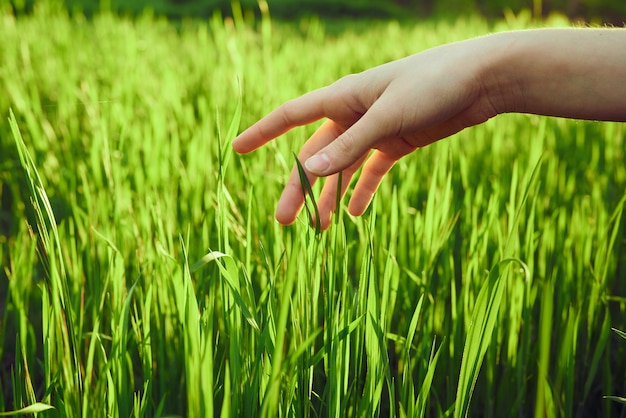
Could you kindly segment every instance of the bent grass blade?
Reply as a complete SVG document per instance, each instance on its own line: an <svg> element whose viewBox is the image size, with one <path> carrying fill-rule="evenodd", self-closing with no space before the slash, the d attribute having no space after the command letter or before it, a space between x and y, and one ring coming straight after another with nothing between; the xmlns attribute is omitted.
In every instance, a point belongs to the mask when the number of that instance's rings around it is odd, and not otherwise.
<svg viewBox="0 0 626 418"><path fill-rule="evenodd" d="M626 398L615 396L604 396L604 400L605 399L621 403L626 404Z"/></svg>
<svg viewBox="0 0 626 418"><path fill-rule="evenodd" d="M190 267L190 272L195 272L201 267L213 261L215 261L231 292L236 303L239 307L246 320L254 329L256 331L260 333L259 323L251 310L246 304L240 292L238 283L239 271L232 256L217 251L211 251L204 256Z"/></svg>
<svg viewBox="0 0 626 418"><path fill-rule="evenodd" d="M54 407L50 405L43 403L36 403L21 409L17 410L4 412L0 412L0 416L13 416L25 414L35 414L49 410L54 409Z"/></svg>
<svg viewBox="0 0 626 418"><path fill-rule="evenodd" d="M610 328L621 337L625 339L626 339L626 333L622 331L615 328Z"/></svg>
<svg viewBox="0 0 626 418"><path fill-rule="evenodd" d="M310 224L314 226L316 234L320 234L321 230L319 211L313 192L312 188L305 171L303 167L296 154L294 152L294 156L298 170L300 180L302 188L304 200L305 200L305 209L307 213ZM310 209L308 205L308 199L310 199L313 209L315 216L314 220Z"/></svg>

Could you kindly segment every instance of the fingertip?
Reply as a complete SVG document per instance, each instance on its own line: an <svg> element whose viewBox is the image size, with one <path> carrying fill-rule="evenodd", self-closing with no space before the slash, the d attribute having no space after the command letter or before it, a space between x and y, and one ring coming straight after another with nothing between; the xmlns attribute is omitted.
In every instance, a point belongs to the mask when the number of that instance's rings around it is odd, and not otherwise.
<svg viewBox="0 0 626 418"><path fill-rule="evenodd" d="M277 211L275 215L275 220L280 224L284 226L288 226L293 224L295 221L295 217L289 216L284 214Z"/></svg>
<svg viewBox="0 0 626 418"><path fill-rule="evenodd" d="M255 150L264 145L276 136L267 136L260 126L263 121L259 121L246 129L237 135L230 144L236 152L242 154L246 154Z"/></svg>
<svg viewBox="0 0 626 418"><path fill-rule="evenodd" d="M281 225L290 225L294 223L304 204L304 198L301 189L299 189L295 186L292 186L288 183L283 192L280 198L276 209L275 218Z"/></svg>
<svg viewBox="0 0 626 418"><path fill-rule="evenodd" d="M298 214L300 210L300 206L286 205L283 201L279 201L275 214L275 218L280 224L285 226L290 225L294 223Z"/></svg>
<svg viewBox="0 0 626 418"><path fill-rule="evenodd" d="M332 218L332 212L328 212L323 214L325 216L322 216L321 212L320 215L319 222L320 230L324 231L328 229L330 227ZM316 219L314 215L311 220L311 227L316 227Z"/></svg>
<svg viewBox="0 0 626 418"><path fill-rule="evenodd" d="M231 142L231 145L234 151L240 154L246 153L245 152L245 148L242 146L240 141L238 141L238 137Z"/></svg>
<svg viewBox="0 0 626 418"><path fill-rule="evenodd" d="M246 144L246 135L248 131L248 129L246 129L237 136L231 143L231 145L234 151L241 154L247 153L251 151L251 150L250 146Z"/></svg>
<svg viewBox="0 0 626 418"><path fill-rule="evenodd" d="M275 220L280 224L284 226L288 226L294 224L297 218L297 212L296 214L279 211L277 210L275 216ZM330 227L332 218L332 213L329 213L327 217L320 216L319 221L320 230L324 231ZM310 224L309 226L313 228L317 227L317 219L314 214L309 220L307 220Z"/></svg>
<svg viewBox="0 0 626 418"><path fill-rule="evenodd" d="M348 205L348 213L353 216L357 217L363 215L369 206L371 202L373 196L368 199L364 199L360 200L351 199Z"/></svg>

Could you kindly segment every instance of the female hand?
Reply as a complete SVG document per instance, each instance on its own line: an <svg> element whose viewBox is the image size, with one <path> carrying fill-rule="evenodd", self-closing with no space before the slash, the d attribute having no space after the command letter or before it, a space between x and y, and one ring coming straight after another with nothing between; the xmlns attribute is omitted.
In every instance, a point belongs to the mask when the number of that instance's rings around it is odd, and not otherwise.
<svg viewBox="0 0 626 418"><path fill-rule="evenodd" d="M415 150L504 112L522 112L587 119L626 120L626 30L546 29L502 33L441 46L341 79L331 85L309 93L282 105L239 135L232 144L236 152L248 153L297 126L311 123L322 118L328 118L303 146L297 158L303 162L308 180L312 185L318 177L329 176L317 201L322 230L329 226L337 194L337 172L342 172L341 197L356 171L363 167L347 208L352 215L360 215L365 211L381 181L397 160ZM278 204L275 218L282 224L293 223L305 202L298 171L294 166Z"/></svg>
<svg viewBox="0 0 626 418"><path fill-rule="evenodd" d="M297 158L302 161L310 183L314 183L317 177L328 176L318 201L321 229L329 226L337 194L338 172L343 171L341 190L342 197L352 177L359 168L363 168L349 203L348 210L353 215L360 215L365 211L384 176L401 157L419 148L455 133L466 127L481 123L498 112L485 96L481 78L481 60L477 60L475 50L465 43L447 45L380 66L361 73L342 78L331 85L309 93L282 105L239 135L232 144L237 152L248 153L296 126L307 124L323 118L328 118L303 146ZM294 166L277 207L276 218L282 224L292 224L302 207L304 198L297 167Z"/></svg>

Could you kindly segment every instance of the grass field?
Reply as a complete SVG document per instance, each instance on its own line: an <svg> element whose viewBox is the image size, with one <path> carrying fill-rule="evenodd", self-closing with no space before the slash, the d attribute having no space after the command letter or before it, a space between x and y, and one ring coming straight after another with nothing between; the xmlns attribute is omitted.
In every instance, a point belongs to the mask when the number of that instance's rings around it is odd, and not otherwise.
<svg viewBox="0 0 626 418"><path fill-rule="evenodd" d="M572 121L525 115L504 115L419 151L397 163L363 218L353 218L343 211L329 231L317 235L304 216L290 228L274 222L273 211L297 150L316 126L300 128L250 156L234 155L229 145L236 133L287 99L352 73L435 45L495 31L529 27L532 23L523 15L490 24L476 16L447 21L343 23L331 31L315 18L287 24L235 12L234 18L172 23L148 16L132 20L102 14L87 20L46 4L19 20L5 11L0 16L0 201L0 412L26 408L49 417L371 416L426 417L626 417L626 341L617 330L626 330L626 125ZM566 25L554 18L540 25Z"/></svg>

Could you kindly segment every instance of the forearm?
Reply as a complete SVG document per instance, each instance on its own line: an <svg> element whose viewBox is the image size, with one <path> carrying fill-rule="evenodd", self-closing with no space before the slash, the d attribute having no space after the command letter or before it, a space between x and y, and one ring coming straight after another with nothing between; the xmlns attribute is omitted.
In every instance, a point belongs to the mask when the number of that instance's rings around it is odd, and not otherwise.
<svg viewBox="0 0 626 418"><path fill-rule="evenodd" d="M626 121L626 29L548 29L511 32L492 35L491 41L494 53L487 56L484 77L484 90L499 113L518 112L582 119L613 121Z"/></svg>

